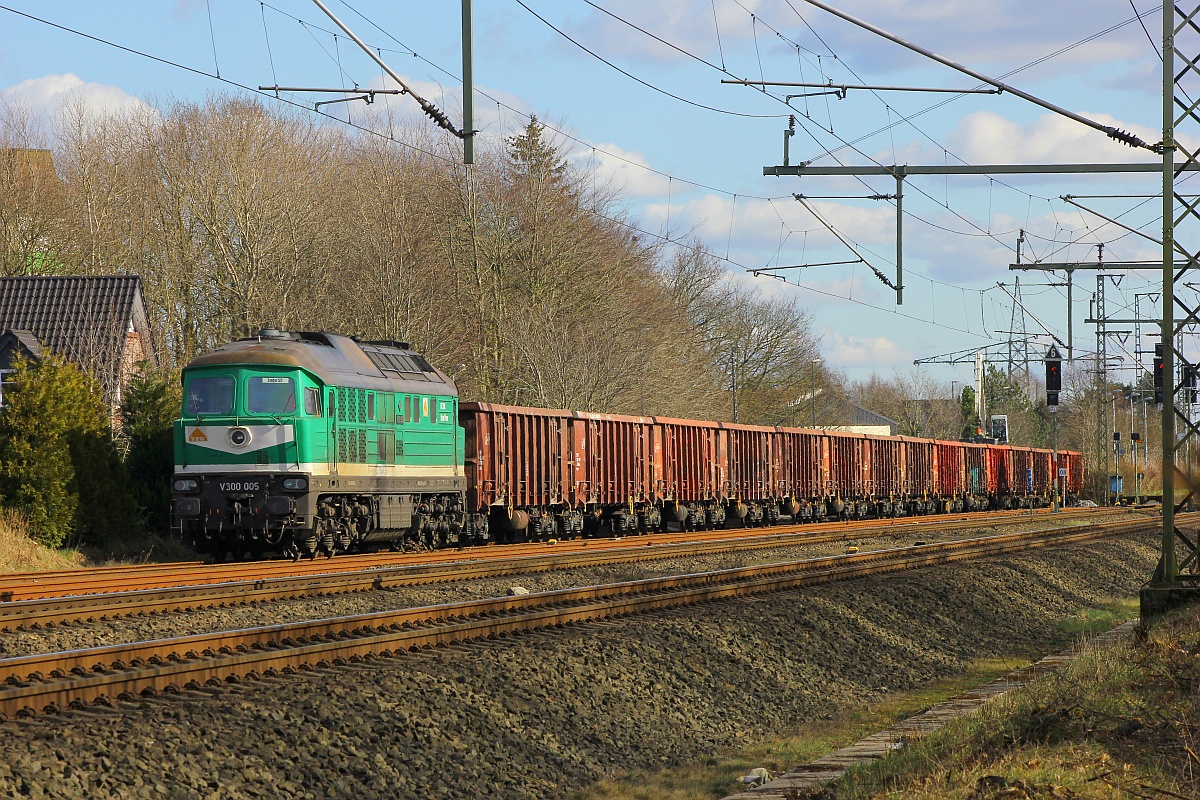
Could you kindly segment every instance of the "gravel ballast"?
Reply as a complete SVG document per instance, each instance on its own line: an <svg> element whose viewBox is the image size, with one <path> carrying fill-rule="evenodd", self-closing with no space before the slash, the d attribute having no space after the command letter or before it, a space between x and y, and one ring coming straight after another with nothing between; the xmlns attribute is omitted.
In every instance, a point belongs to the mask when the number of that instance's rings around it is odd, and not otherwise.
<svg viewBox="0 0 1200 800"><path fill-rule="evenodd" d="M658 558L578 569L540 571L494 578L399 587L392 589L228 607L220 607L161 615L129 617L20 631L0 631L0 658L19 656L279 624L489 598L506 594L511 587L520 586L532 593L753 565L788 561L842 553L849 544L863 551L909 546L918 541L939 541L988 535L997 530L990 526L971 526L954 532L942 531L934 536L904 530L893 534L872 538L743 550L701 556ZM1046 519L1029 524L1029 528L1046 528ZM1004 533L1016 530L1012 525L1003 527Z"/></svg>
<svg viewBox="0 0 1200 800"><path fill-rule="evenodd" d="M835 584L397 658L223 690L214 697L165 700L0 725L0 796L89 797L552 798L611 774L684 762L786 732L792 725L953 673L975 658L1021 654L1034 658L1065 644L1054 623L1075 610L1136 592L1155 564L1157 537L1150 535ZM64 636L126 624L171 623L177 615L6 635L0 641L10 655L19 650L24 636ZM490 590L475 583L404 589L414 594L401 604L426 604L422 592L484 594ZM536 590L580 583L565 573L543 573L520 583ZM285 621L279 606L180 615L266 613L271 623ZM324 600L362 602L366 595Z"/></svg>

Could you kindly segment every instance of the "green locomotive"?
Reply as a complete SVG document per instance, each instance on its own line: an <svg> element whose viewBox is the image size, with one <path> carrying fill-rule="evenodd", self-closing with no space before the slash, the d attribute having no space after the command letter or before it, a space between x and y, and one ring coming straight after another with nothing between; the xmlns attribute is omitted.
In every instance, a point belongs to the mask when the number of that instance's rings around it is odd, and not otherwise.
<svg viewBox="0 0 1200 800"><path fill-rule="evenodd" d="M454 382L402 342L365 341L335 334L264 330L256 337L232 342L194 360L183 370L183 408L174 430L173 523L200 548L219 558L282 552L294 557L343 552L374 545L471 543L487 539L487 517L465 510L464 441L458 422L458 396Z"/></svg>

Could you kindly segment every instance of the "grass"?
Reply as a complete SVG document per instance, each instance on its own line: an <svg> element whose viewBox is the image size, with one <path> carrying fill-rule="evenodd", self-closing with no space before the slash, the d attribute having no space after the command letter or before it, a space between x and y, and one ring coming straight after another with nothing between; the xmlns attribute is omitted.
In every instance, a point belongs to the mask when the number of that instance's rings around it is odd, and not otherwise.
<svg viewBox="0 0 1200 800"><path fill-rule="evenodd" d="M197 559L195 552L181 541L147 533L135 533L98 545L83 545L76 548L48 548L36 542L30 535L28 526L20 513L7 509L0 509L0 573L15 573L65 569L93 566L110 566L159 562L193 561Z"/></svg>
<svg viewBox="0 0 1200 800"><path fill-rule="evenodd" d="M118 566L134 564L193 561L200 559L195 551L179 539L169 538L151 533L140 532L129 534L118 539L107 541L101 545L83 545L79 551L83 562L82 566Z"/></svg>
<svg viewBox="0 0 1200 800"><path fill-rule="evenodd" d="M1200 625L1200 615L1193 609L1177 613L1147 631L1141 639L1104 650L1086 652L1071 664L988 706L978 715L961 719L877 763L851 771L825 795L840 800L875 800L879 798L989 800L1001 798L1200 798Z"/></svg>
<svg viewBox="0 0 1200 800"><path fill-rule="evenodd" d="M723 797L738 789L740 777L756 767L763 767L776 774L812 760L925 710L931 706L1028 664L1028 659L983 659L972 664L962 673L910 692L895 693L871 706L802 725L791 734L698 762L653 772L637 771L598 783L569 796L572 800L710 800Z"/></svg>
<svg viewBox="0 0 1200 800"><path fill-rule="evenodd" d="M83 559L80 554L67 549L59 550L47 548L39 544L32 539L24 519L18 514L10 510L0 509L0 572L8 573L41 571L71 568L81 566Z"/></svg>
<svg viewBox="0 0 1200 800"><path fill-rule="evenodd" d="M758 766L766 768L774 775L808 762L876 732L1030 663L1027 658L1015 657L977 660L960 673L912 691L893 693L874 705L804 724L788 735L688 764L656 771L635 771L606 780L569 795L570 800L715 800L739 790L739 778ZM908 747L875 766L894 765L897 773L855 778L854 786L825 797L876 798L925 798L960 797L972 800L991 800L991 793L976 794L974 781L983 776L946 766L957 775L952 782L971 778L964 794L947 794L951 787L946 781L932 781L930 764L942 762L915 747ZM1087 765L1116 763L1082 744L1073 752L1057 754L1030 752L1024 755L1033 766L1027 768L1029 785L1051 785L1065 772L1093 778L1096 772L1086 772ZM1109 629L1137 615L1139 602L1132 598L1120 598L1074 613L1057 624L1064 639L1077 640ZM995 795L999 798L1056 797L1016 792ZM1078 797L1108 797L1089 785ZM957 731L971 722L958 721L947 727ZM914 778L906 782L896 777L910 772ZM960 751L965 760L973 744ZM896 791L896 782L904 783L904 789ZM869 787L882 789L874 795ZM1123 763L1117 766L1125 776Z"/></svg>

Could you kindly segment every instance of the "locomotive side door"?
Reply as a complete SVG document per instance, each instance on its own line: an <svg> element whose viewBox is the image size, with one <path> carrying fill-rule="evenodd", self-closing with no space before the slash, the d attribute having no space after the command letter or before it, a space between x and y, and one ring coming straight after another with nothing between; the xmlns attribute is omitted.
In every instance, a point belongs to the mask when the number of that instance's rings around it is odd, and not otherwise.
<svg viewBox="0 0 1200 800"><path fill-rule="evenodd" d="M337 422L339 415L344 414L344 410L338 401L336 389L332 388L326 389L327 397L326 411L327 427L327 460L329 473L334 476L338 475L338 468L339 454L342 448L339 447L338 437L339 433Z"/></svg>

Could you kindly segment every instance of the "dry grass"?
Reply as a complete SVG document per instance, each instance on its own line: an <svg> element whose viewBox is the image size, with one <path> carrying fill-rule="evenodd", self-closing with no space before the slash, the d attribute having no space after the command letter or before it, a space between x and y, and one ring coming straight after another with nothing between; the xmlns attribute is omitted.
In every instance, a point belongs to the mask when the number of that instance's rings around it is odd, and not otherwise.
<svg viewBox="0 0 1200 800"><path fill-rule="evenodd" d="M125 536L108 541L101 545L87 545L80 548L80 556L83 566L96 567L122 566L151 563L169 563L195 561L199 558L193 549L178 539L165 537L148 533L132 533Z"/></svg>
<svg viewBox="0 0 1200 800"><path fill-rule="evenodd" d="M51 549L39 544L31 538L27 524L20 514L8 509L0 509L0 573L18 573L86 567L191 561L198 560L195 552L181 541L144 533L133 533L99 545L84 545L76 549L69 548Z"/></svg>
<svg viewBox="0 0 1200 800"><path fill-rule="evenodd" d="M26 522L17 512L0 508L0 572L7 573L40 571L71 568L80 566L83 560L81 554L68 550L56 550L44 547L31 538Z"/></svg>
<svg viewBox="0 0 1200 800"><path fill-rule="evenodd" d="M688 764L653 772L638 771L603 781L570 795L572 800L715 800L738 790L738 778L756 767L765 767L774 775L810 761L920 712L931 706L1028 664L1028 660L1016 658L996 658L979 660L958 675L938 681L917 690L894 693L871 705L800 725L792 734Z"/></svg>
<svg viewBox="0 0 1200 800"><path fill-rule="evenodd" d="M765 767L774 775L808 762L916 714L932 706L1030 663L1026 658L1016 657L981 659L958 674L915 690L894 693L871 705L800 726L790 735L661 771L640 771L613 777L570 795L572 800L717 800L737 790L739 777L755 767ZM1060 621L1059 630L1075 640L1113 627L1137 614L1137 599L1123 598L1109 601L1098 608L1082 609ZM943 782L928 790L921 784L926 780L923 773L913 784L891 794L858 794L854 797L934 798L959 796L978 800L971 790L962 795L938 794L949 790ZM1084 794L1081 798L1107 795ZM1019 792L1005 797L1020 798Z"/></svg>
<svg viewBox="0 0 1200 800"><path fill-rule="evenodd" d="M1084 654L1059 673L1052 674L988 706L977 716L965 718L871 766L853 771L823 796L840 800L875 800L879 798L988 800L1032 798L1200 798L1200 615L1193 609L1177 614L1150 630L1142 640Z"/></svg>

